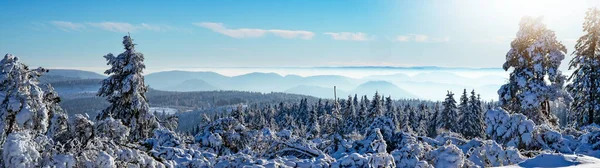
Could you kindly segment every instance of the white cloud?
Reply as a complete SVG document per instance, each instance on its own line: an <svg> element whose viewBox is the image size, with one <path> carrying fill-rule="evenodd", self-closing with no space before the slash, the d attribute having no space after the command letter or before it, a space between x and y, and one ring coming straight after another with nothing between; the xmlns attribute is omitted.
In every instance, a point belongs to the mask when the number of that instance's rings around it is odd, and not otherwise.
<svg viewBox="0 0 600 168"><path fill-rule="evenodd" d="M366 33L358 32L352 33L354 32L325 32L327 33L323 33L323 34L331 36L332 39L337 40L356 41L365 41L369 40L369 39Z"/></svg>
<svg viewBox="0 0 600 168"><path fill-rule="evenodd" d="M85 28L85 25L78 23L69 22L65 21L51 21L51 25L52 24L61 30L68 32L73 30L78 31L80 31Z"/></svg>
<svg viewBox="0 0 600 168"><path fill-rule="evenodd" d="M268 30L264 29L242 28L236 29L230 29L225 27L223 23L205 22L199 23L191 23L195 26L206 28L215 32L229 36L235 38L252 38L261 37L269 33L282 38L293 39L297 38L306 40L310 40L314 36L314 32L299 30L288 30L272 29Z"/></svg>
<svg viewBox="0 0 600 168"><path fill-rule="evenodd" d="M103 30L123 33L128 32L134 32L142 30L157 31L163 31L169 29L173 29L172 27L155 25L143 23L139 24L134 24L123 22L90 22L80 23L64 21L52 21L51 24L64 31L68 32L73 30L80 31L89 27L97 28Z"/></svg>
<svg viewBox="0 0 600 168"><path fill-rule="evenodd" d="M105 30L109 31L118 32L123 32L121 33L128 32L132 32L136 31L137 28L133 25L129 23L119 22L91 22L86 24L88 24L88 25Z"/></svg>
<svg viewBox="0 0 600 168"><path fill-rule="evenodd" d="M395 38L394 41L403 42L408 42L412 41L417 42L448 42L450 41L450 37L447 37L449 36L439 38L435 37L433 38L427 35L419 34L410 34L406 35L400 35Z"/></svg>
<svg viewBox="0 0 600 168"><path fill-rule="evenodd" d="M421 35L417 34L418 35L414 35L414 40L417 42L423 42L427 41L429 37L425 35Z"/></svg>
<svg viewBox="0 0 600 168"><path fill-rule="evenodd" d="M281 30L274 29L270 30L267 30L271 33L272 33L277 36L290 39L297 38L308 40L313 38L312 37L316 34L315 33L308 31L299 31L285 30Z"/></svg>
<svg viewBox="0 0 600 168"><path fill-rule="evenodd" d="M406 42L410 41L411 37L409 36L399 36L395 39L397 40L395 41Z"/></svg>

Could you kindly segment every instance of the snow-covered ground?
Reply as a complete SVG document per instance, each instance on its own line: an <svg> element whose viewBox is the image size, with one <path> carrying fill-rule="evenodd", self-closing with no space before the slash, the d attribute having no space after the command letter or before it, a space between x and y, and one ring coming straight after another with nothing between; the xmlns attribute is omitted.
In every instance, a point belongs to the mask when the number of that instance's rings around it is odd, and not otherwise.
<svg viewBox="0 0 600 168"><path fill-rule="evenodd" d="M179 111L178 110L173 108L163 107L151 107L149 108L150 112L157 114L160 114L164 112L165 113L170 115L175 114Z"/></svg>
<svg viewBox="0 0 600 168"><path fill-rule="evenodd" d="M524 161L516 165L506 166L504 168L523 167L577 167L596 168L600 167L600 159L594 157L583 155L558 154L542 154L538 156Z"/></svg>

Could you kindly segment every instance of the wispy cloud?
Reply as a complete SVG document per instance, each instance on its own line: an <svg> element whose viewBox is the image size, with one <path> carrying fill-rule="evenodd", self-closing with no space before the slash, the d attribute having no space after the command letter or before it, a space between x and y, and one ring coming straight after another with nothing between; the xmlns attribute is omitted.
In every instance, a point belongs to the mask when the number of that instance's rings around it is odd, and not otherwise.
<svg viewBox="0 0 600 168"><path fill-rule="evenodd" d="M408 42L412 41L417 42L446 42L450 41L450 37L446 36L447 37L433 37L433 38L427 35L419 34L409 34L407 35L400 35L395 38L394 41L403 42Z"/></svg>
<svg viewBox="0 0 600 168"><path fill-rule="evenodd" d="M132 32L136 30L135 26L132 25L132 24L121 22L88 22L87 24L94 27L109 31L118 32Z"/></svg>
<svg viewBox="0 0 600 168"><path fill-rule="evenodd" d="M271 29L273 30L268 30L269 32L274 34L275 35L280 37L285 38L291 39L298 38L306 40L310 40L315 35L313 32L307 31L301 31L287 30L283 30Z"/></svg>
<svg viewBox="0 0 600 168"><path fill-rule="evenodd" d="M80 31L85 28L85 25L78 23L69 22L65 21L51 21L50 23L55 26L61 30L66 32L75 31Z"/></svg>
<svg viewBox="0 0 600 168"><path fill-rule="evenodd" d="M332 39L336 40L355 41L366 41L370 39L366 33L358 32L327 32L322 34L329 35Z"/></svg>
<svg viewBox="0 0 600 168"><path fill-rule="evenodd" d="M169 26L159 25L148 24L144 23L138 24L133 24L125 22L112 22L108 21L102 22L83 22L81 23L65 21L52 21L49 23L62 30L66 32L75 31L81 31L90 28L94 28L109 31L122 33L127 32L135 32L144 30L153 31L162 31L175 29Z"/></svg>
<svg viewBox="0 0 600 168"><path fill-rule="evenodd" d="M206 28L213 31L230 37L237 38L252 38L261 37L267 34L272 34L279 37L290 39L295 39L297 38L306 40L310 40L314 36L313 32L301 30L291 30L269 29L262 29L248 28L230 29L225 27L223 23L205 22L199 23L191 23L194 25L200 27Z"/></svg>
<svg viewBox="0 0 600 168"><path fill-rule="evenodd" d="M163 31L167 29L169 29L170 28L165 26L153 25L144 23L138 24L134 24L123 22L87 22L88 25L101 29L109 31L125 33L123 32L135 32L143 30L156 31Z"/></svg>

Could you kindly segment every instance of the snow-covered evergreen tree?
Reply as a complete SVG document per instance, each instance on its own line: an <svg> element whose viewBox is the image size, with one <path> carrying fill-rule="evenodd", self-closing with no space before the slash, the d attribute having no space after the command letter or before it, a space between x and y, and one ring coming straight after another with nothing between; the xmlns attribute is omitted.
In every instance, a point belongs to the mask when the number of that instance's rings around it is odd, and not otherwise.
<svg viewBox="0 0 600 168"><path fill-rule="evenodd" d="M321 128L319 124L319 119L315 110L311 110L309 114L309 123L307 123L308 125L308 134L310 138L315 138L319 137L321 130Z"/></svg>
<svg viewBox="0 0 600 168"><path fill-rule="evenodd" d="M433 108L433 112L431 115L431 116L428 121L428 137L433 137L437 136L438 122L440 110L439 107L439 102L436 102Z"/></svg>
<svg viewBox="0 0 600 168"><path fill-rule="evenodd" d="M369 110L369 114L368 118L371 119L371 120L384 114L383 108L383 104L381 100L382 97L381 97L378 92L376 92L371 103Z"/></svg>
<svg viewBox="0 0 600 168"><path fill-rule="evenodd" d="M461 132L464 137L470 139L476 137L483 137L484 133L484 117L480 106L480 102L478 101L474 90L473 90L466 106L465 110L462 115L459 123L461 124Z"/></svg>
<svg viewBox="0 0 600 168"><path fill-rule="evenodd" d="M428 127L427 123L429 120L429 110L427 106L423 104L420 104L418 108L419 111L418 123L416 130L417 135L422 136L427 136L428 132Z"/></svg>
<svg viewBox="0 0 600 168"><path fill-rule="evenodd" d="M38 85L38 77L43 73L47 72L47 69L39 68L31 70L28 66L20 62L18 58L10 54L6 54L0 62L0 99L3 101L0 101L0 146L3 144L7 136L13 132L28 130L34 134L45 134L48 128L50 115L50 110L47 106L47 101L44 97L45 93Z"/></svg>
<svg viewBox="0 0 600 168"><path fill-rule="evenodd" d="M600 125L600 51L600 11L596 8L591 8L586 12L586 16L583 25L584 35L580 37L576 44L572 59L569 64L569 69L575 70L569 79L573 82L567 86L567 87L573 99L571 106L571 112L576 115L576 124L580 126L595 123Z"/></svg>
<svg viewBox="0 0 600 168"><path fill-rule="evenodd" d="M469 110L469 106L468 102L469 98L468 98L466 89L464 89L462 94L459 100L458 111L459 109L459 116L461 116L468 112Z"/></svg>
<svg viewBox="0 0 600 168"><path fill-rule="evenodd" d="M449 90L443 103L444 108L440 115L438 120L439 122L439 128L440 128L454 132L455 132L459 131L458 114L458 110L456 106L456 102L453 96L455 95L451 92Z"/></svg>
<svg viewBox="0 0 600 168"><path fill-rule="evenodd" d="M144 82L143 70L145 69L143 54L135 51L135 45L129 35L123 37L123 43L125 51L116 57L111 53L104 56L111 67L103 73L110 76L102 81L102 86L98 92L98 96L106 97L110 105L97 116L98 121L110 117L120 119L123 123L131 128L130 139L136 141L151 137L153 130L159 126L157 119L149 110L149 106L145 94L149 90Z"/></svg>
<svg viewBox="0 0 600 168"><path fill-rule="evenodd" d="M501 87L498 91L500 104L509 111L523 114L538 124L551 122L554 126L558 123L553 115L550 111L550 101L554 101L561 97L566 96L563 87L566 78L558 69L565 56L566 48L557 40L554 32L546 28L542 21L541 17L537 18L525 17L520 21L520 28L515 39L511 44L511 48L506 55L506 61L502 67L506 71L513 69L509 78L509 82Z"/></svg>
<svg viewBox="0 0 600 168"><path fill-rule="evenodd" d="M348 134L356 130L357 120L358 118L355 110L356 110L354 102L352 96L348 96L348 98L345 103L346 104L343 111L342 116L345 124L342 129L342 134Z"/></svg>

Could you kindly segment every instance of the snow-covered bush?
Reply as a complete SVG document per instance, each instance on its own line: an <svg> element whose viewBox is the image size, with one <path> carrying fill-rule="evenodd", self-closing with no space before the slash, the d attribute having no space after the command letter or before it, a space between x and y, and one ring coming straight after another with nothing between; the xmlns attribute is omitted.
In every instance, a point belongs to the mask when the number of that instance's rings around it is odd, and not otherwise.
<svg viewBox="0 0 600 168"><path fill-rule="evenodd" d="M370 126L367 130L366 132L369 132L374 129L379 129L380 131L383 136L384 140L389 141L391 141L395 132L396 132L396 126L391 118L389 118L386 116L380 116L373 120L372 124Z"/></svg>
<svg viewBox="0 0 600 168"><path fill-rule="evenodd" d="M432 161L434 166L437 167L463 167L465 164L465 157L463 153L457 146L453 144L449 141L446 141L445 145L438 148L436 150L432 151L428 154L428 158Z"/></svg>
<svg viewBox="0 0 600 168"><path fill-rule="evenodd" d="M535 124L530 120L527 119L524 115L520 114L510 114L506 111L497 107L496 109L488 110L486 114L486 119L485 119L487 127L486 132L489 137L499 143L504 144L522 149L526 148L532 145L533 139L533 133Z"/></svg>
<svg viewBox="0 0 600 168"><path fill-rule="evenodd" d="M371 145L373 149L376 153L372 155L369 159L369 165L373 167L395 167L394 157L392 155L388 154L386 150L387 146L384 140L375 140Z"/></svg>
<svg viewBox="0 0 600 168"><path fill-rule="evenodd" d="M126 140L128 136L129 132L129 128L127 126L123 125L121 121L120 120L116 120L111 117L109 117L99 121L95 124L95 136L100 137L105 137L110 139L116 142L122 142Z"/></svg>
<svg viewBox="0 0 600 168"><path fill-rule="evenodd" d="M25 131L23 132L15 132L8 135L6 141L3 146L2 159L5 167L38 167L41 159L41 155L36 147L37 145L34 141L32 136L30 132Z"/></svg>
<svg viewBox="0 0 600 168"><path fill-rule="evenodd" d="M94 167L103 168L111 168L116 167L115 160L114 158L105 152L103 151L99 151Z"/></svg>
<svg viewBox="0 0 600 168"><path fill-rule="evenodd" d="M249 135L248 135L246 127L240 123L236 119L229 117L231 118L222 118L214 121L203 127L203 132L195 136L195 141L200 143L204 147L213 148L207 150L211 150L219 155L224 154L236 153L248 147Z"/></svg>
<svg viewBox="0 0 600 168"><path fill-rule="evenodd" d="M534 136L536 141L535 146L542 149L552 150L563 153L573 153L573 148L578 144L574 144L576 143L564 138L563 137L561 133L553 129L549 126L545 124L544 125L540 125L535 127Z"/></svg>
<svg viewBox="0 0 600 168"><path fill-rule="evenodd" d="M367 135L363 140L357 141L354 142L353 147L354 150L359 153L376 153L370 145L376 141L385 141L382 134L381 133L379 128L375 128L371 130L370 130Z"/></svg>
<svg viewBox="0 0 600 168"><path fill-rule="evenodd" d="M496 142L489 140L482 142L481 146L475 147L470 149L467 154L468 160L472 161L476 165L483 167L493 167L510 165L518 163L526 159L520 154L518 150L513 147L508 147L506 150Z"/></svg>
<svg viewBox="0 0 600 168"><path fill-rule="evenodd" d="M368 167L369 165L369 156L367 155L362 155L357 153L353 153L349 155L347 155L337 160L336 162L332 163L332 168L337 168L356 167Z"/></svg>
<svg viewBox="0 0 600 168"><path fill-rule="evenodd" d="M79 151L86 147L88 142L93 138L94 126L94 122L93 122L86 117L88 116L84 116L80 114L76 114L73 118L71 118L69 125L69 129L71 132L71 139L70 139L68 144L70 149L75 151Z"/></svg>

